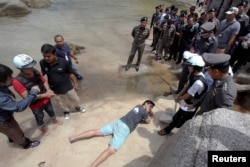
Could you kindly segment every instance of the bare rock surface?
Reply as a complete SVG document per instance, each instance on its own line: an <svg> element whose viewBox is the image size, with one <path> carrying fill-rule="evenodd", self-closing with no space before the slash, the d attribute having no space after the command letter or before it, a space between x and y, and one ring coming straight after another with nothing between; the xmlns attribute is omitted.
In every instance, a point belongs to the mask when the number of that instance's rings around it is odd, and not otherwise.
<svg viewBox="0 0 250 167"><path fill-rule="evenodd" d="M31 12L31 10L26 4L19 0L0 0L0 16L15 15L27 14Z"/></svg>
<svg viewBox="0 0 250 167"><path fill-rule="evenodd" d="M149 166L152 167L162 167L169 166L167 167L184 166L194 166L196 167L207 166L207 156L209 150L250 150L250 115L240 113L235 111L222 109L217 109L207 113L202 116L198 116L187 122L183 125L177 133L171 136L166 136L167 140L161 145L159 150L155 155Z"/></svg>
<svg viewBox="0 0 250 167"><path fill-rule="evenodd" d="M32 8L45 8L50 6L51 5L51 1L49 0L20 0L23 2L29 7Z"/></svg>

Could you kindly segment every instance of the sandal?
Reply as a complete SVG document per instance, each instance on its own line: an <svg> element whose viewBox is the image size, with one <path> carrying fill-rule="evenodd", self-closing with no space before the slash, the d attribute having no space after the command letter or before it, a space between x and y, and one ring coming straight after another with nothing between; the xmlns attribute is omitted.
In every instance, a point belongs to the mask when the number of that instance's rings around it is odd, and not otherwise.
<svg viewBox="0 0 250 167"><path fill-rule="evenodd" d="M163 128L162 130L161 130L157 132L159 134L157 135L163 136L167 135L167 134Z"/></svg>

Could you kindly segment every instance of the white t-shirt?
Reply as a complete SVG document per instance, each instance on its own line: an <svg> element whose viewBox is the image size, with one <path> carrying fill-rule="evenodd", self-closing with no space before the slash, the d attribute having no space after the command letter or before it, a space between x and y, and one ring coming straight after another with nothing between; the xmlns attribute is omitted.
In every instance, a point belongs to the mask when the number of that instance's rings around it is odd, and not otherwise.
<svg viewBox="0 0 250 167"><path fill-rule="evenodd" d="M196 80L193 84L188 90L187 93L191 95L193 97L194 97L196 93L201 94L202 92L205 88L205 86L203 82L199 80ZM187 103L183 100L181 100L180 103L180 108L185 111L190 112L196 111L195 110L195 108L190 110L187 109ZM197 75L201 75L205 78L204 74L201 72Z"/></svg>

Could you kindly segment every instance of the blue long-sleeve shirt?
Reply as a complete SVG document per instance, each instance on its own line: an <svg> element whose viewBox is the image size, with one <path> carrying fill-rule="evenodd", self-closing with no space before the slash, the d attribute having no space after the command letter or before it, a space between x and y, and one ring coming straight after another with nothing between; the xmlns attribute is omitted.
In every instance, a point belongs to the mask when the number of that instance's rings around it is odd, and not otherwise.
<svg viewBox="0 0 250 167"><path fill-rule="evenodd" d="M3 122L8 120L12 117L14 112L20 112L24 110L29 106L32 101L36 99L36 94L37 96L38 91L33 89L30 90L27 97L22 100L18 101L16 101L12 94L8 88L9 87L0 87L0 122Z"/></svg>

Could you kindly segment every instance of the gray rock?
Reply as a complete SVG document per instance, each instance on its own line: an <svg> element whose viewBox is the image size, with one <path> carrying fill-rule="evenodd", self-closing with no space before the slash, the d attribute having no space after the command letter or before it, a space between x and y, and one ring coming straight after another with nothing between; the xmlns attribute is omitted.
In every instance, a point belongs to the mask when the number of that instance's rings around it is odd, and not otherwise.
<svg viewBox="0 0 250 167"><path fill-rule="evenodd" d="M26 6L22 1L18 0L0 0L0 16L14 15L27 14L31 12L31 9Z"/></svg>
<svg viewBox="0 0 250 167"><path fill-rule="evenodd" d="M185 123L175 135L168 136L166 142L162 144L160 148L153 158L149 166L152 167L188 167L192 166L197 167L201 167L207 166L207 156L209 150L250 150L250 115L244 114L234 111L224 109L220 108L222 109L217 109L196 117L189 121Z"/></svg>
<svg viewBox="0 0 250 167"><path fill-rule="evenodd" d="M23 2L29 7L32 8L45 8L50 6L51 5L51 1L49 0L20 0Z"/></svg>

